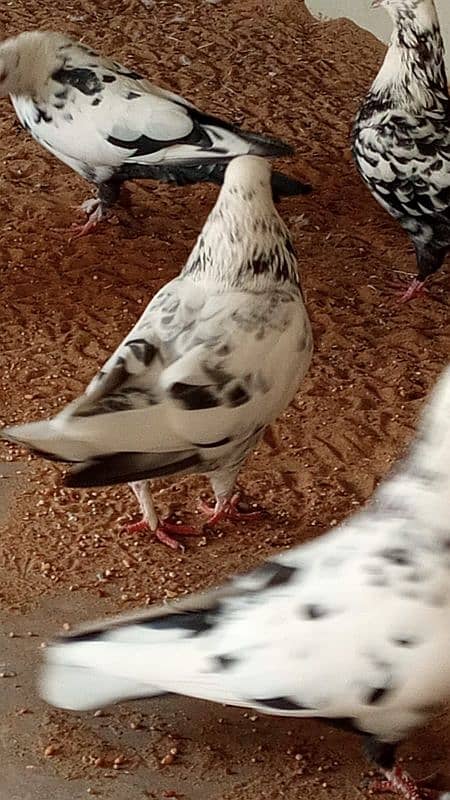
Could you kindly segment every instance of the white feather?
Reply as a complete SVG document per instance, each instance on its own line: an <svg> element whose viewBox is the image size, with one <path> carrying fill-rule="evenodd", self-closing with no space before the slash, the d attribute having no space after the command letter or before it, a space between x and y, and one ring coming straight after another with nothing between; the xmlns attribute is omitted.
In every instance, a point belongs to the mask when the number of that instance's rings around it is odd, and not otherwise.
<svg viewBox="0 0 450 800"><path fill-rule="evenodd" d="M450 367L443 377L427 411L415 447L401 469L382 485L372 505L329 534L274 558L261 569L237 579L221 590L161 609L97 625L78 638L76 633L55 642L46 651L41 690L48 703L75 709L97 707L102 697L117 701L130 696L134 687L139 696L165 692L174 692L285 715L351 718L356 728L387 742L398 742L414 727L425 722L432 709L450 699L450 649L448 643L450 620ZM79 679L85 684L89 675L93 689L87 696L79 692ZM290 701L291 707L276 707L282 699Z"/></svg>
<svg viewBox="0 0 450 800"><path fill-rule="evenodd" d="M265 154L263 139L251 141L228 125L202 115L202 122L197 120L198 113L193 105L180 96L160 88L109 58L100 55L62 34L34 31L7 40L0 45L0 76L3 69L6 76L0 83L0 95L9 93L19 120L42 145L54 155L86 178L98 184L108 180L118 169L127 165L169 165L215 163L252 152L271 155L270 147ZM188 139L196 130L198 135Z"/></svg>

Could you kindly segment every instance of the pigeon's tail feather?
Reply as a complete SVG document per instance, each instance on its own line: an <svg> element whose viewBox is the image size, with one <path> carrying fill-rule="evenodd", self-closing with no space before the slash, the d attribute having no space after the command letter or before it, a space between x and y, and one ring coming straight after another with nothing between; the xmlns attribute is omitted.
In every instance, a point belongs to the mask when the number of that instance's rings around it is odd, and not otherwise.
<svg viewBox="0 0 450 800"><path fill-rule="evenodd" d="M201 161L199 157L194 164L187 160L183 162L161 164L157 165L129 164L122 166L117 174L124 180L129 180L137 178L148 178L166 182L173 182L180 186L184 186L202 182L210 182L221 185L223 182L226 169L232 158L225 159L220 162L213 162L209 159ZM272 187L275 200L283 196L305 195L313 192L313 187L309 184L275 171L272 175Z"/></svg>
<svg viewBox="0 0 450 800"><path fill-rule="evenodd" d="M245 141L250 144L249 154L270 157L280 157L289 156L294 154L294 148L290 145L278 139L263 135L245 131L235 126L230 129Z"/></svg>
<svg viewBox="0 0 450 800"><path fill-rule="evenodd" d="M191 611L183 601L174 606L104 621L79 631L60 636L49 644L45 651L45 664L40 683L41 694L47 702L58 707L76 710L87 710L120 701L164 694L168 692L182 693L200 697L204 695L221 700L224 694L213 675L213 660L198 641L214 624L218 606L217 599L205 599L199 597L196 607L190 597Z"/></svg>
<svg viewBox="0 0 450 800"><path fill-rule="evenodd" d="M277 201L280 197L289 196L305 195L309 194L313 191L313 187L309 184L288 176L283 173L273 171L271 177L271 181L274 200ZM208 180L220 184L223 182L224 175L227 165L221 164L215 164L210 168L210 172Z"/></svg>
<svg viewBox="0 0 450 800"><path fill-rule="evenodd" d="M90 710L115 703L124 700L130 700L162 694L161 690L155 689L149 685L142 685L131 679L109 674L100 668L90 668L79 664L61 663L50 663L42 675L40 686L43 698L50 704L59 708L82 711Z"/></svg>
<svg viewBox="0 0 450 800"><path fill-rule="evenodd" d="M55 419L4 428L1 431L1 437L14 443L23 445L33 452L51 460L67 462L75 462L82 461L90 457L91 453L89 446L84 442L71 439L64 435L57 417Z"/></svg>
<svg viewBox="0 0 450 800"><path fill-rule="evenodd" d="M0 432L3 438L26 447L32 452L46 459L77 464L65 477L64 481L67 486L82 488L106 486L126 482L142 480L187 472L192 472L201 467L201 458L196 450L165 452L118 452L111 454L99 454L99 445L86 439L76 438L77 429L69 436L71 420L55 417L54 419L5 428Z"/></svg>
<svg viewBox="0 0 450 800"><path fill-rule="evenodd" d="M313 188L310 184L302 182L276 171L272 173L272 188L275 201L278 197L289 196L293 196L309 194L312 192Z"/></svg>
<svg viewBox="0 0 450 800"><path fill-rule="evenodd" d="M181 452L161 453L147 453L125 452L115 454L89 460L73 468L64 479L67 486L82 488L106 486L120 483L136 481L193 471L201 465L201 457L194 451L185 451Z"/></svg>
<svg viewBox="0 0 450 800"><path fill-rule="evenodd" d="M247 143L246 153L253 155L269 157L281 157L293 155L294 151L293 147L280 139L267 135L250 132L237 125L207 114L195 109L190 112L195 122L203 128L212 139L217 147L228 145L231 157L242 154L242 142ZM227 136L226 132L232 135Z"/></svg>

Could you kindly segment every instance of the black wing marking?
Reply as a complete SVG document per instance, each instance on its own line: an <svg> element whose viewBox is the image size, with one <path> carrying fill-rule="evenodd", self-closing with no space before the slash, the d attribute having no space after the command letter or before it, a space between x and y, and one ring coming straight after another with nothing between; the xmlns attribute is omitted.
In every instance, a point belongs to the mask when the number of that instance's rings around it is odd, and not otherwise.
<svg viewBox="0 0 450 800"><path fill-rule="evenodd" d="M92 95L97 94L102 91L103 85L94 70L86 68L78 67L69 68L63 67L52 73L51 78L55 81L65 86L69 85L86 95ZM58 96L62 96L60 91Z"/></svg>
<svg viewBox="0 0 450 800"><path fill-rule="evenodd" d="M115 411L128 410L145 405L154 405L159 401L152 390L125 385L128 379L137 372L130 370L130 357L136 362L142 366L142 371L149 367L157 354L157 348L144 338L130 340L121 345L118 356L113 366L106 371L100 371L85 400L73 413L73 417L87 417Z"/></svg>
<svg viewBox="0 0 450 800"><path fill-rule="evenodd" d="M107 137L107 141L114 146L127 150L132 151L132 157L136 157L149 155L172 146L185 144L195 146L207 150L213 147L212 139L208 135L200 126L194 124L192 131L184 137L166 140L154 139L143 134L131 140L121 139L111 135Z"/></svg>

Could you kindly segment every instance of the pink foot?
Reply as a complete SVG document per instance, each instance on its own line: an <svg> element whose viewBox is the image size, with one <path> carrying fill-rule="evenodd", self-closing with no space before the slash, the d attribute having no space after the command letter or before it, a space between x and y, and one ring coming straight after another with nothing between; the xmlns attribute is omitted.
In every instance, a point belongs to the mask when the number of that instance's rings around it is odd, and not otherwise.
<svg viewBox="0 0 450 800"><path fill-rule="evenodd" d="M211 526L223 519L229 519L238 521L245 520L254 520L259 519L264 515L261 510L248 512L240 510L238 507L240 495L236 493L228 500L217 501L214 508L201 499L198 506L201 511L207 515L206 525Z"/></svg>
<svg viewBox="0 0 450 800"><path fill-rule="evenodd" d="M159 541L172 549L184 551L185 549L183 545L171 536L171 534L186 536L198 536L202 535L201 531L191 526L181 525L164 520L159 521L156 530L152 531L150 527L143 518L140 522L133 523L125 526L128 533L135 533L144 531L148 531L154 534Z"/></svg>
<svg viewBox="0 0 450 800"><path fill-rule="evenodd" d="M409 774L399 766L395 766L392 770L385 770L384 773L386 777L383 779L372 781L370 788L372 793L388 793L400 795L405 800L423 800L436 794L433 790L427 789L419 789L419 781L415 781Z"/></svg>
<svg viewBox="0 0 450 800"><path fill-rule="evenodd" d="M403 304L424 293L429 291L425 286L425 282L418 279L414 278L408 287L405 292L400 292L400 297L397 303Z"/></svg>
<svg viewBox="0 0 450 800"><path fill-rule="evenodd" d="M390 280L385 282L385 290L392 290L396 296L396 304L403 304L409 301L425 292L429 293L424 281L419 280L417 277L413 277L411 273L397 272Z"/></svg>
<svg viewBox="0 0 450 800"><path fill-rule="evenodd" d="M70 237L69 241L79 238L91 232L104 217L104 210L101 202L95 199L91 199L82 204L81 208L88 214L88 220L83 224L78 224L74 223L71 227L74 232Z"/></svg>

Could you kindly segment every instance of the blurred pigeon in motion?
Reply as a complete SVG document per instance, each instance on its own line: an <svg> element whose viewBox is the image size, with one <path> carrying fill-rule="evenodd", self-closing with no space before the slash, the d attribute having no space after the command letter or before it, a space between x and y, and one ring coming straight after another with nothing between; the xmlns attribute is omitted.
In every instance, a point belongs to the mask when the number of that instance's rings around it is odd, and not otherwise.
<svg viewBox="0 0 450 800"><path fill-rule="evenodd" d="M393 19L394 30L384 62L356 117L353 130L353 153L357 168L375 198L406 230L415 248L418 274L401 298L404 303L420 293L427 278L440 268L450 247L450 105L441 33L433 0L374 0L373 5L385 7Z"/></svg>
<svg viewBox="0 0 450 800"><path fill-rule="evenodd" d="M42 694L49 703L66 709L85 710L128 699L175 693L285 716L321 718L363 734L368 753L385 775L378 789L392 789L410 800L419 800L420 794L411 777L395 764L396 745L450 699L450 367L438 385L411 454L405 464L377 492L374 503L327 535L275 557L253 572L236 579L222 589L138 615L98 624L90 629L56 639L45 652L46 664L41 683Z"/></svg>
<svg viewBox="0 0 450 800"><path fill-rule="evenodd" d="M66 461L81 462L67 478L68 486L88 487L131 482L139 500L144 520L133 528L148 527L168 546L178 546L169 533L189 533L193 530L158 520L145 479L183 473L209 473L217 504L208 522L212 524L225 515L240 516L233 488L240 468L269 425L293 398L310 364L313 346L309 319L304 305L294 252L287 229L273 206L270 163L256 156L241 156L229 163L220 195L181 274L158 292L132 330L81 396L51 420L4 429L2 435L44 455Z"/></svg>
<svg viewBox="0 0 450 800"><path fill-rule="evenodd" d="M0 96L9 94L20 122L41 145L97 187L97 198L86 201L82 207L89 217L86 225L78 226L78 236L87 233L100 221L106 211L117 199L123 181L139 178L172 181L182 185L205 181L222 183L226 164L234 157L245 153L270 157L292 155L293 149L281 141L242 130L237 126L200 111L181 97L152 84L136 72L98 54L86 46L60 33L33 31L4 41L0 46ZM311 186L274 172L272 180L275 195L294 195L310 192Z"/></svg>

